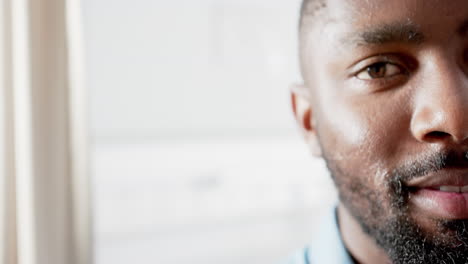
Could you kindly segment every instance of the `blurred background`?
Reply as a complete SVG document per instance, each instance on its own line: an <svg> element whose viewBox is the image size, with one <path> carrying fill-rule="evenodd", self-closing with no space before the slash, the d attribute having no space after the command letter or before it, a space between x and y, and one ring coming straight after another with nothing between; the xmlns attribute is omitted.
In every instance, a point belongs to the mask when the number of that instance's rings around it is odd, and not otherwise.
<svg viewBox="0 0 468 264"><path fill-rule="evenodd" d="M255 264L278 263L311 240L317 223L335 201L335 194L322 161L312 157L296 128L290 105L288 86L301 81L297 56L297 28L300 0L203 0L191 1L133 0L82 0L82 19L84 26L86 84L88 88L90 121L95 253L97 264L152 263Z"/></svg>

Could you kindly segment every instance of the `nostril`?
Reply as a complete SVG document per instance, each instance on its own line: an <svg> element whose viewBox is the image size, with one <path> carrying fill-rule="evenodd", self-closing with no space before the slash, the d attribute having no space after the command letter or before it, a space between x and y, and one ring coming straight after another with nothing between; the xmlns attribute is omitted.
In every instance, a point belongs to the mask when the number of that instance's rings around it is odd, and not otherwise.
<svg viewBox="0 0 468 264"><path fill-rule="evenodd" d="M425 135L426 140L431 141L435 141L447 138L447 137L451 137L449 136L451 135L445 132L437 131L433 131Z"/></svg>

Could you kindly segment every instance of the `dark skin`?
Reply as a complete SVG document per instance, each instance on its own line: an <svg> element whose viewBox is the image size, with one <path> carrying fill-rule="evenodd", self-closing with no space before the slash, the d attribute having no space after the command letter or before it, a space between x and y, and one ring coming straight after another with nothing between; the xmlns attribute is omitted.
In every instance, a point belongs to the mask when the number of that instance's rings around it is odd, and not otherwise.
<svg viewBox="0 0 468 264"><path fill-rule="evenodd" d="M388 175L396 169L408 163L448 149L461 152L468 152L468 2L464 0L441 1L437 0L328 0L326 6L303 31L301 56L304 85L292 87L292 96L294 113L313 154L326 158L340 193L339 223L343 241L354 258L360 263L391 263L388 255L371 236L362 230L357 215L375 225L399 214L386 196L390 191L388 187ZM454 234L440 231L437 227L437 221L468 219L463 208L453 214L431 210L433 205L419 201L417 194L408 198L406 217L421 228L424 234L442 237L448 241L455 240ZM367 215L368 200L362 198L347 187L354 182L360 182L363 186L380 194L378 217L373 219ZM408 187L418 184L419 178L402 183ZM442 174L448 174L450 170L441 170Z"/></svg>

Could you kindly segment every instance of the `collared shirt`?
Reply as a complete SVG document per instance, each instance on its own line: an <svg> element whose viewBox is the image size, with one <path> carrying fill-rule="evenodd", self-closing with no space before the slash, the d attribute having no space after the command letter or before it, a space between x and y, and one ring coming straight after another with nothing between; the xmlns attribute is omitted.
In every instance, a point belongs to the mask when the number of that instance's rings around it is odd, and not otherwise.
<svg viewBox="0 0 468 264"><path fill-rule="evenodd" d="M341 239L337 218L336 209L333 209L325 218L320 227L320 229L313 241L309 246L293 255L285 264L355 264L345 247Z"/></svg>

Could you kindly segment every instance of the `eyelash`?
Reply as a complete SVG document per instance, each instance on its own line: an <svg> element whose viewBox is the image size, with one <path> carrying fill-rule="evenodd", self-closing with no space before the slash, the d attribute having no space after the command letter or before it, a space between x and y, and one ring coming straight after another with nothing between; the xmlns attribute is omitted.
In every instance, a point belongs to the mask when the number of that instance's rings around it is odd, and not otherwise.
<svg viewBox="0 0 468 264"><path fill-rule="evenodd" d="M391 62L385 61L380 61L367 66L356 73L355 76L356 77L361 80L374 80L379 79L390 78L395 76L407 72L404 68L397 64ZM399 72L395 73L391 73L389 76L375 77L371 76L372 74L372 70L380 67L380 68L384 67L383 70L383 74L386 75L389 71L393 70L397 70ZM358 77L364 74L368 74L369 78ZM393 69L389 69L389 67L394 67ZM374 71L377 72L378 74L378 71Z"/></svg>
<svg viewBox="0 0 468 264"><path fill-rule="evenodd" d="M376 91L384 90L401 85L407 81L410 74L416 70L417 66L416 62L411 59L411 57L404 56L403 54L379 54L365 59L355 65L357 69L351 76L357 81L362 85L366 86L370 89ZM385 67L384 76L377 78L373 78L369 76L369 72L372 67ZM363 76L367 78L362 78Z"/></svg>

